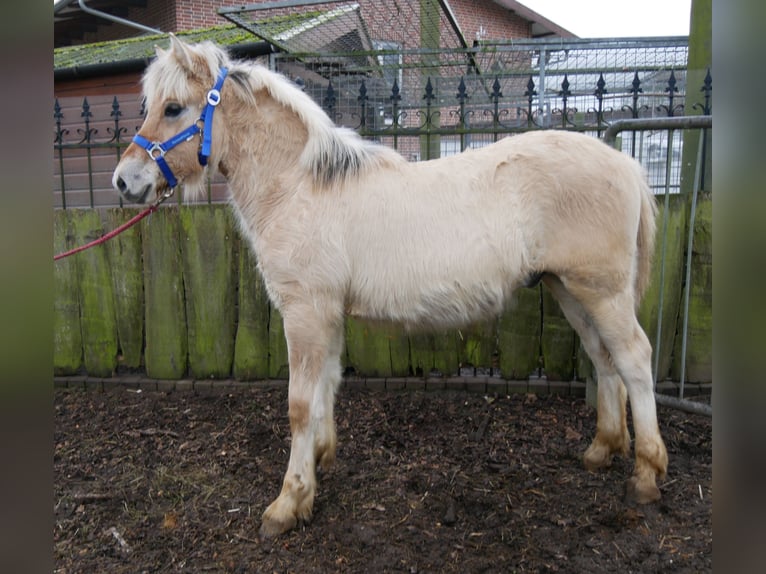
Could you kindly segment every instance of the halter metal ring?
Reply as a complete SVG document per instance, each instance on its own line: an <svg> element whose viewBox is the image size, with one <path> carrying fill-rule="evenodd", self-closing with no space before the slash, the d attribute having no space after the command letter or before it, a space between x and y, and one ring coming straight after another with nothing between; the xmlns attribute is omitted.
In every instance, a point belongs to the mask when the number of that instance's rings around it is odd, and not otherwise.
<svg viewBox="0 0 766 574"><path fill-rule="evenodd" d="M221 99L221 95L219 90L212 88L207 94L207 100L208 104L212 106L216 106L220 103Z"/></svg>
<svg viewBox="0 0 766 574"><path fill-rule="evenodd" d="M145 148L150 157L154 160L160 157L164 157L166 151L160 142L154 141L150 147ZM159 153L155 156L155 151Z"/></svg>

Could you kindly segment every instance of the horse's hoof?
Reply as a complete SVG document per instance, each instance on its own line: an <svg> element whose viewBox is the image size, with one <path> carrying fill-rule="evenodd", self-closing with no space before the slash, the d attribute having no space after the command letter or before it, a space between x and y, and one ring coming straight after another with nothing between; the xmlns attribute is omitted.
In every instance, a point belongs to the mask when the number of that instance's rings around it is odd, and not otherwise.
<svg viewBox="0 0 766 574"><path fill-rule="evenodd" d="M284 520L278 520L271 518L264 517L259 532L259 534L262 539L267 539L276 537L294 528L297 524L297 520L294 516Z"/></svg>
<svg viewBox="0 0 766 574"><path fill-rule="evenodd" d="M661 497L660 489L654 484L641 483L637 476L633 476L626 482L625 497L626 503L639 505L648 504L658 501Z"/></svg>

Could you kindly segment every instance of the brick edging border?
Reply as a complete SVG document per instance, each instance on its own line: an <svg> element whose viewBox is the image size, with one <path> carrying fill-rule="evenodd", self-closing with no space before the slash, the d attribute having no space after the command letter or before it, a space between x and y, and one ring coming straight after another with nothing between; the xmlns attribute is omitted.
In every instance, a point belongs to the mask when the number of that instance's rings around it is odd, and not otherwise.
<svg viewBox="0 0 766 574"><path fill-rule="evenodd" d="M545 379L509 380L486 376L471 377L404 377L376 378L344 377L340 388L374 391L463 391L503 395L525 393L585 397L586 383L579 381L549 381ZM119 389L167 392L194 392L201 394L228 392L256 388L284 388L287 383L287 379L272 379L251 381L198 379L164 380L150 378L138 375L103 378L84 376L54 376L53 381L55 389L79 389L95 391L106 391ZM685 383L685 397L712 394L712 383ZM679 384L671 381L665 381L657 384L657 393L678 396Z"/></svg>

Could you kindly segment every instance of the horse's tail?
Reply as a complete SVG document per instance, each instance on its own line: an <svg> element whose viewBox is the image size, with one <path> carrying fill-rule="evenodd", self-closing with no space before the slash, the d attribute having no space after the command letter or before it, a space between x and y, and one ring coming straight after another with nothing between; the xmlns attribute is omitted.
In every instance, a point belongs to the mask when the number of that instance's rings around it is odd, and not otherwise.
<svg viewBox="0 0 766 574"><path fill-rule="evenodd" d="M636 307L638 307L645 292L651 280L651 269L655 246L655 239L657 207L655 198L648 185L645 172L641 169L639 184L641 199L640 215L637 236L636 268L635 287L634 293Z"/></svg>

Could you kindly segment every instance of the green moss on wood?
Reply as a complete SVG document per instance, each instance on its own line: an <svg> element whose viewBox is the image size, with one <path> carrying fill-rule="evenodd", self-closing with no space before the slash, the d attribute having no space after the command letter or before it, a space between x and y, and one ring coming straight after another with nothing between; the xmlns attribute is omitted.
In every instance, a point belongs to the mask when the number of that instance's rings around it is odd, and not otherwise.
<svg viewBox="0 0 766 574"><path fill-rule="evenodd" d="M404 377L409 375L411 370L410 361L410 346L409 337L401 326L396 326L390 330L388 336L389 350L391 369L391 376L398 377Z"/></svg>
<svg viewBox="0 0 766 574"><path fill-rule="evenodd" d="M269 300L259 272L255 258L246 242L241 239L239 258L239 311L234 354L234 376L239 380L255 380L269 377Z"/></svg>
<svg viewBox="0 0 766 574"><path fill-rule="evenodd" d="M659 308L660 282L663 243L662 239L663 221L666 211L663 198L658 198L660 203L657 219L657 227L656 244L652 270L652 279L641 303L638 314L639 321L648 336L653 348L653 365L659 349L658 380L664 380L668 375L670 370L676 331L676 320L678 316L681 294L683 267L683 253L686 240L685 228L687 217L685 198L679 195L671 195L669 199L667 214L667 238L665 244L665 281L662 287L663 303L660 339L657 338L657 323Z"/></svg>
<svg viewBox="0 0 766 574"><path fill-rule="evenodd" d="M78 283L75 256L70 256L54 263L53 271L54 291L53 314L53 357L54 375L74 375L82 365L82 338L80 320L80 307L78 291ZM72 211L56 210L53 215L54 225L53 237L55 253L61 253L74 247L69 221Z"/></svg>
<svg viewBox="0 0 766 574"><path fill-rule="evenodd" d="M699 199L695 220L691 267L685 378L687 382L703 382L712 381L713 285L712 252L712 201L709 195ZM672 372L674 380L680 380L682 355L682 322L679 321ZM680 321L685 317L680 313Z"/></svg>
<svg viewBox="0 0 766 574"><path fill-rule="evenodd" d="M515 291L508 309L500 317L498 323L498 339L499 365L502 376L508 379L527 379L530 374L539 367L541 326L540 299L540 287L529 289L522 288Z"/></svg>
<svg viewBox="0 0 766 574"><path fill-rule="evenodd" d="M117 363L117 330L115 316L113 288L106 248L102 245L81 252L75 255L79 293L80 321L82 336L84 364L89 376L108 377L112 375ZM71 210L70 215L74 245L81 245L97 239L103 235L103 227L99 212L95 210Z"/></svg>
<svg viewBox="0 0 766 574"><path fill-rule="evenodd" d="M497 322L495 318L485 321L474 323L457 331L458 337L458 354L460 367L489 368L493 362L493 356L497 349Z"/></svg>
<svg viewBox="0 0 766 574"><path fill-rule="evenodd" d="M184 207L180 210L181 246L187 322L189 373L196 378L226 378L230 376L234 353L236 268L233 263L233 249L234 239L229 207L225 205L201 205L190 207Z"/></svg>
<svg viewBox="0 0 766 574"><path fill-rule="evenodd" d="M283 319L279 310L270 305L269 320L269 377L276 379L289 379L289 357L284 328Z"/></svg>
<svg viewBox="0 0 766 574"><path fill-rule="evenodd" d="M357 374L370 377L392 377L391 352L389 340L394 334L394 327L386 325L372 323L348 317L345 326L347 354L349 365L353 367Z"/></svg>
<svg viewBox="0 0 766 574"><path fill-rule="evenodd" d="M144 300L142 255L140 227L134 226L105 243L110 265L114 297L115 316L119 348L118 365L132 369L138 369L143 363L144 331ZM115 229L136 214L136 209L110 209L105 214L108 229Z"/></svg>
<svg viewBox="0 0 766 574"><path fill-rule="evenodd" d="M546 286L542 285L542 295L543 317L541 336L541 347L545 374L549 380L572 380L574 372L574 353L575 333L557 302Z"/></svg>
<svg viewBox="0 0 766 574"><path fill-rule="evenodd" d="M183 274L179 246L179 221L178 206L164 207L142 221L141 226L145 292L145 320L146 338L145 361L148 377L160 379L176 379L184 377L187 371L187 345L186 310L184 299Z"/></svg>

